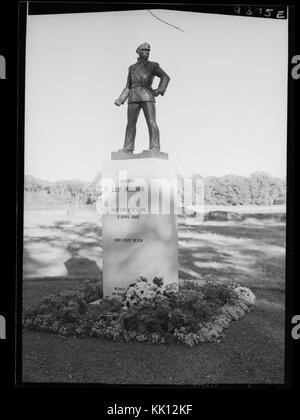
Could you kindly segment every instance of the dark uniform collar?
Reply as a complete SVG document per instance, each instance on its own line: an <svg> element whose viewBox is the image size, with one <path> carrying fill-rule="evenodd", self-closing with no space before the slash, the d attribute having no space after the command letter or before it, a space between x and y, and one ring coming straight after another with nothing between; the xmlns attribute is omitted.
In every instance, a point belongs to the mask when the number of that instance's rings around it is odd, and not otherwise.
<svg viewBox="0 0 300 420"><path fill-rule="evenodd" d="M137 62L145 62L150 60L140 57L138 57L137 60Z"/></svg>

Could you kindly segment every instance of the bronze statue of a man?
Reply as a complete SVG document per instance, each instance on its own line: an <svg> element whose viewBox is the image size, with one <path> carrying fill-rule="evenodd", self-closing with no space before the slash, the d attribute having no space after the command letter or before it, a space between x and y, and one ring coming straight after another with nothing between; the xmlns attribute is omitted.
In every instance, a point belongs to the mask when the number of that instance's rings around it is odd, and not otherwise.
<svg viewBox="0 0 300 420"><path fill-rule="evenodd" d="M136 51L139 56L136 63L130 66L126 86L119 97L115 102L118 107L125 102L128 97L127 123L123 151L133 153L136 131L136 125L140 110L142 108L145 116L149 132L149 149L153 149L160 150L160 145L159 130L156 121L155 97L159 95L163 96L170 80L170 78L160 67L158 63L149 61L150 47L149 43L143 43L138 47ZM157 89L152 89L151 85L155 76L161 79Z"/></svg>

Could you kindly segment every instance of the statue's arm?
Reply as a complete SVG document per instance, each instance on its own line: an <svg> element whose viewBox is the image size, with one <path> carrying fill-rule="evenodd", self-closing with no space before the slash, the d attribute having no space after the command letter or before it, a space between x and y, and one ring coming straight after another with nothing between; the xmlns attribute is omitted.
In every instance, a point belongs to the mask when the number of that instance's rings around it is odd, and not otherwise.
<svg viewBox="0 0 300 420"><path fill-rule="evenodd" d="M120 96L115 100L115 104L118 106L119 106L124 103L127 99L129 94L130 86L131 82L130 73L129 71L128 74L126 86L123 90Z"/></svg>
<svg viewBox="0 0 300 420"><path fill-rule="evenodd" d="M170 79L169 75L162 70L158 65L155 69L155 76L159 77L160 78L160 82L158 88L156 89L157 93L162 95L163 96L166 90L169 83Z"/></svg>

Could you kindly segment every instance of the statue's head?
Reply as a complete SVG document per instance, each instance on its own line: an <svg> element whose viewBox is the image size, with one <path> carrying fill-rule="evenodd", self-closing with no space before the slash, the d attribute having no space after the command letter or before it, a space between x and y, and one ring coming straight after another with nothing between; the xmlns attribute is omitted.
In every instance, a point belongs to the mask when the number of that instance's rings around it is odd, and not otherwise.
<svg viewBox="0 0 300 420"><path fill-rule="evenodd" d="M140 45L139 45L136 50L137 54L141 57L140 58L148 59L149 58L150 50L150 45L148 43L144 43Z"/></svg>

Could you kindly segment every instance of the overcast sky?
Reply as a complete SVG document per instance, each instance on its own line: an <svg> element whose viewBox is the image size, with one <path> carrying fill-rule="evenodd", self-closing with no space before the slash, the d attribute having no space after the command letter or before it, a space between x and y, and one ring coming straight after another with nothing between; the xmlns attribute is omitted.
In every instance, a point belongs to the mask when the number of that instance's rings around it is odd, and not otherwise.
<svg viewBox="0 0 300 420"><path fill-rule="evenodd" d="M286 166L288 30L287 20L277 20L150 9L159 17L181 28L183 32L157 20L147 11L138 11L28 16L26 48L25 161L25 173L47 180L76 179L91 181L101 169L102 161L110 159L110 152L123 147L128 103L118 108L113 103L125 86L129 66L137 61L136 47L144 41L151 44L150 61L156 61L170 75L171 80L164 97L157 97L156 111L161 141L161 150L169 153L169 159L177 164L179 172L186 176L195 173L218 176L229 174L248 175L256 170L265 171L275 176L285 177ZM136 153L148 148L148 133L144 117L141 112L137 126Z"/></svg>

